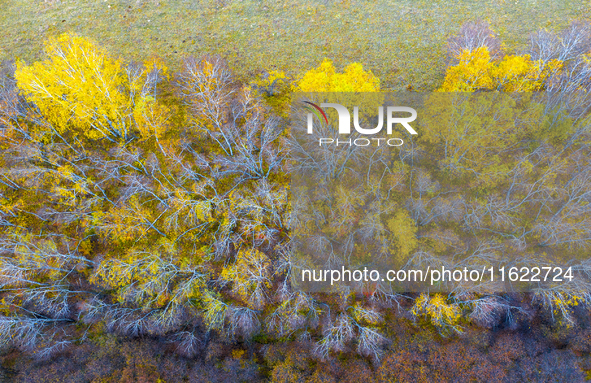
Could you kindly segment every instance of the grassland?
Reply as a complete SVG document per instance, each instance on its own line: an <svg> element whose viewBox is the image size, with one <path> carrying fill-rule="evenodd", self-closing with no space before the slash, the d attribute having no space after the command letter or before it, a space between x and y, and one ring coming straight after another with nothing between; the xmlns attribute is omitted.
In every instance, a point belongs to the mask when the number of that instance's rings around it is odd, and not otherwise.
<svg viewBox="0 0 591 383"><path fill-rule="evenodd" d="M339 68L352 61L361 62L383 80L383 88L397 90L411 85L417 90L431 90L440 83L446 60L443 48L447 37L456 32L463 22L479 18L487 20L505 43L508 51L518 52L525 47L529 33L540 28L561 29L575 18L585 18L591 16L591 1L567 0L456 0L379 0L368 2L357 0L329 1L325 0L112 0L0 0L0 59L19 58L31 62L42 55L42 42L45 38L67 31L73 31L96 40L114 54L129 59L142 59L154 54L163 57L174 68L187 55L199 56L206 53L220 53L227 59L238 75L245 78L263 69L279 69L296 75L316 65L325 57L332 59Z"/></svg>

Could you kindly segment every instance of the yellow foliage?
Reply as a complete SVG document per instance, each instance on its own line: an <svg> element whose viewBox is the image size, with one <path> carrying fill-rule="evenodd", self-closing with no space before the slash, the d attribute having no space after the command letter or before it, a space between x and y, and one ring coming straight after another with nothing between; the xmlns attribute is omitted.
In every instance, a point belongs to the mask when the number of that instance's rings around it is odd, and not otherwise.
<svg viewBox="0 0 591 383"><path fill-rule="evenodd" d="M268 79L267 77L266 81L268 84L272 84L278 81L281 82L285 82L287 78L286 79L286 74L282 71L270 71L269 74Z"/></svg>
<svg viewBox="0 0 591 383"><path fill-rule="evenodd" d="M145 68L146 68L151 72L157 72L161 78L168 80L172 77L171 76L169 69L161 58L157 57L152 57L151 59L145 60L143 64Z"/></svg>
<svg viewBox="0 0 591 383"><path fill-rule="evenodd" d="M168 110L164 107L156 104L154 99L142 93L145 77L145 71L136 76L128 76L120 60L111 58L106 51L87 39L73 34L64 34L56 38L50 39L45 45L46 59L29 65L19 61L15 75L18 88L23 92L28 100L37 106L41 114L58 134L72 133L90 139L98 139L106 137L126 138L132 130L132 116L138 120L139 128L143 135L152 135L161 136L167 119ZM166 73L166 67L155 59L146 64L161 73ZM133 110L137 101L139 101L137 110Z"/></svg>
<svg viewBox="0 0 591 383"><path fill-rule="evenodd" d="M440 165L448 174L459 177L474 174L479 174L477 181L479 187L490 187L504 180L511 168L504 153L507 147L520 141L529 134L537 137L541 136L540 131L544 130L548 125L542 109L531 103L526 116L522 113L511 95L495 92L483 93L457 93L453 94L435 93L429 96L419 140L430 143L441 150ZM531 125L536 131L515 128L520 118L524 121L524 115L532 121ZM526 94L522 99L526 102Z"/></svg>
<svg viewBox="0 0 591 383"><path fill-rule="evenodd" d="M572 307L578 306L580 303L585 301L585 298L582 296L572 294L572 295L559 296L557 295L552 301L552 303L558 306L561 306L566 305Z"/></svg>
<svg viewBox="0 0 591 383"><path fill-rule="evenodd" d="M161 138L168 128L168 121L171 114L169 108L164 105L157 103L154 97L148 95L139 99L133 111L134 118L142 137L146 138L154 136L158 139Z"/></svg>
<svg viewBox="0 0 591 383"><path fill-rule="evenodd" d="M271 278L270 261L265 254L255 249L239 250L236 259L236 263L223 268L221 275L222 279L233 282L232 291L238 296L243 299L256 308L261 307L264 303L266 294L265 290L271 287Z"/></svg>
<svg viewBox="0 0 591 383"><path fill-rule="evenodd" d="M352 307L352 315L354 319L358 322L362 322L371 325L376 325L380 324L383 320L382 315L378 312L372 309L366 308L357 303Z"/></svg>
<svg viewBox="0 0 591 383"><path fill-rule="evenodd" d="M574 307L586 302L585 292L565 291L554 291L550 290L548 291L543 291L542 294L544 297L544 305L550 309L553 317L558 316L559 320L565 324L567 328L572 326L574 322L572 315Z"/></svg>
<svg viewBox="0 0 591 383"><path fill-rule="evenodd" d="M444 82L440 90L449 92L456 91L472 91L481 88L489 89L493 87L493 83L489 73L489 70L492 65L490 55L486 47L481 47L471 51L465 50L458 56L459 62L457 65L448 68Z"/></svg>
<svg viewBox="0 0 591 383"><path fill-rule="evenodd" d="M380 80L370 71L365 71L361 63L352 63L345 67L342 73L338 73L331 60L325 59L319 66L308 71L302 77L292 85L292 91L302 93L308 93L305 98L317 103L336 103L351 108L356 105L359 109L359 115L361 119L370 119L377 115L378 109L384 102L384 94L380 92ZM329 125L336 125L329 122L338 121L337 111L331 109L326 112ZM352 94L358 92L373 93L369 95L364 95L363 102L358 103L357 97ZM310 93L326 93L318 99ZM356 104L352 105L354 99Z"/></svg>
<svg viewBox="0 0 591 383"><path fill-rule="evenodd" d="M259 94L263 97L267 104L271 106L273 110L284 117L288 117L290 108L289 107L291 101L290 84L289 80L283 71L269 71L266 77L259 77L252 82L253 88L257 89Z"/></svg>
<svg viewBox="0 0 591 383"><path fill-rule="evenodd" d="M196 91L205 94L214 94L222 84L218 75L219 68L216 67L215 63L208 59L202 59L199 64L199 70L202 72L198 76L196 80L189 84L194 87Z"/></svg>
<svg viewBox="0 0 591 383"><path fill-rule="evenodd" d="M417 227L413 219L411 218L406 210L400 210L391 218L387 222L387 226L392 234L392 238L395 243L393 247L397 253L399 261L404 261L416 247L418 242L416 237Z"/></svg>
<svg viewBox="0 0 591 383"><path fill-rule="evenodd" d="M201 302L203 309L203 320L208 329L223 330L229 306L223 302L219 293L216 293L209 290L205 290Z"/></svg>
<svg viewBox="0 0 591 383"><path fill-rule="evenodd" d="M497 88L501 87L503 91L510 92L523 92L543 90L545 81L552 75L559 70L562 64L559 60L553 60L544 64L542 60L532 61L529 55L522 56L505 56L497 65L492 67L490 72L493 82Z"/></svg>
<svg viewBox="0 0 591 383"><path fill-rule="evenodd" d="M416 317L424 317L437 327L443 330L452 329L459 332L459 324L461 317L461 310L458 304L448 304L445 297L441 294L435 294L431 296L429 294L423 293L415 300L415 303L410 312Z"/></svg>
<svg viewBox="0 0 591 383"><path fill-rule="evenodd" d="M85 239L79 243L78 250L81 254L87 257L91 255L93 246L91 241L89 240L91 239Z"/></svg>
<svg viewBox="0 0 591 383"><path fill-rule="evenodd" d="M27 265L28 273L31 276L35 275L41 278L46 277L52 279L56 279L63 278L66 271L65 267L70 261L68 258L63 256L58 249L58 245L52 240L44 240L36 241L33 235L28 234L22 237L22 242L17 245L14 251L16 260L23 265Z"/></svg>
<svg viewBox="0 0 591 383"><path fill-rule="evenodd" d="M184 304L187 300L199 298L205 286L204 281L205 275L198 272L195 268L179 260L169 259L170 254L164 254L158 251L152 253L131 251L117 258L113 258L101 261L90 279L91 283L116 291L116 297L119 302L132 302L150 307L155 306L161 307L168 303L177 304Z"/></svg>
<svg viewBox="0 0 591 383"><path fill-rule="evenodd" d="M106 213L97 212L95 218L101 218L102 222L96 222L113 235L113 239L118 242L125 242L144 235L153 228L152 222L154 221L154 212L145 205L141 203L138 197L132 196L126 203L119 207L114 207Z"/></svg>
<svg viewBox="0 0 591 383"><path fill-rule="evenodd" d="M20 62L15 73L18 87L26 94L28 100L36 104L40 111L60 134L71 128L78 128L86 137L96 139L105 136L111 122L114 129L120 132L124 130L123 114L129 106L129 100L121 90L126 81L120 62L109 57L105 51L86 39L75 35L65 34L47 42L44 49L48 58L28 66Z"/></svg>
<svg viewBox="0 0 591 383"><path fill-rule="evenodd" d="M552 60L546 63L541 60L532 61L530 55L509 55L498 61L492 61L487 47L481 47L471 51L465 50L458 56L459 64L448 68L445 79L440 91L454 92L459 91L474 91L479 89L494 90L500 90L510 92L522 92L543 90L545 81L559 70L563 64L558 60Z"/></svg>
<svg viewBox="0 0 591 383"><path fill-rule="evenodd" d="M365 71L361 63L352 63L347 66L342 73L337 73L335 68L330 60L326 59L318 67L310 70L298 81L293 86L294 91L301 92L376 92L380 90L380 80L370 71Z"/></svg>
<svg viewBox="0 0 591 383"><path fill-rule="evenodd" d="M174 196L170 198L169 207L170 214L165 220L165 222L170 229L177 230L182 223L187 223L191 225L197 225L198 223L207 221L212 222L216 221L212 216L212 211L213 211L211 202L195 200L190 193L185 190L177 187L174 191Z"/></svg>

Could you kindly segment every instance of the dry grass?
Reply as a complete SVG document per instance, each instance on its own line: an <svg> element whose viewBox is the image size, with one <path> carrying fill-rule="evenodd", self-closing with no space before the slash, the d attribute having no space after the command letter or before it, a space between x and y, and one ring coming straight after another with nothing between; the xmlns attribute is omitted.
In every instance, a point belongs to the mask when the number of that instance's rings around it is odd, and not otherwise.
<svg viewBox="0 0 591 383"><path fill-rule="evenodd" d="M0 59L18 57L28 61L40 57L43 38L67 31L73 31L98 41L115 54L127 58L142 59L154 54L164 57L174 68L184 56L217 53L224 55L239 75L247 77L262 69L282 69L294 76L316 65L325 57L331 58L339 68L352 61L361 62L382 79L384 88L396 90L411 84L415 89L430 90L440 83L445 62L443 47L446 37L455 32L464 21L480 18L487 20L507 45L507 50L518 51L523 48L529 33L539 28L560 29L572 19L589 15L591 1L567 0L487 0L478 1L458 0L377 0L370 2L358 0L176 0L0 0Z"/></svg>

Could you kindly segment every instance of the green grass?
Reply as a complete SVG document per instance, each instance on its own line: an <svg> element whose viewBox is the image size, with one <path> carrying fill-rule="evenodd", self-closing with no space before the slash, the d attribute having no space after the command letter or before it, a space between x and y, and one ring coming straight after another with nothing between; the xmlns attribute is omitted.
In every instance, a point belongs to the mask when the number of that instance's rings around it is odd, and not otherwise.
<svg viewBox="0 0 591 383"><path fill-rule="evenodd" d="M142 59L154 54L164 57L174 69L186 55L199 56L206 53L220 53L226 58L239 76L246 78L263 69L281 69L294 76L314 67L325 57L332 59L339 68L353 61L360 62L382 79L384 88L395 90L404 88L410 84L417 90L430 90L440 84L446 60L444 46L447 37L457 32L463 22L480 18L487 20L505 43L508 51L519 52L526 44L529 33L541 28L561 29L573 19L590 15L591 0L493 0L471 1L406 0L342 1L318 0L158 0L0 0L0 59L20 58L30 61L41 58L42 42L46 37L69 31L94 39L118 56L128 59Z"/></svg>

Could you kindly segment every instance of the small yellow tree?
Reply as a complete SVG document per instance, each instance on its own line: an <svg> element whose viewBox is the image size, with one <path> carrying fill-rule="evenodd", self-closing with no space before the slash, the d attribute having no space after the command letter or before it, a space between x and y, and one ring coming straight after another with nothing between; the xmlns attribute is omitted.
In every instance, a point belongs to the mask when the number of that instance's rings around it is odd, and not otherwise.
<svg viewBox="0 0 591 383"><path fill-rule="evenodd" d="M153 73L162 72L162 66L152 68L148 70L144 67L124 67L120 61L109 56L106 51L88 39L72 34L64 34L56 38L50 39L45 45L46 59L29 65L19 61L15 75L18 88L23 92L29 102L33 103L51 127L51 132L61 135L70 134L89 139L107 138L113 141L120 138L126 139L134 129L139 129L143 135L152 135L161 136L167 120L168 109L156 104L152 95L149 95L150 82L154 82L154 76L147 76L148 72ZM139 127L135 127L134 118L137 119ZM37 126L37 133L43 132Z"/></svg>
<svg viewBox="0 0 591 383"><path fill-rule="evenodd" d="M421 317L427 320L442 332L445 333L451 331L462 332L459 324L461 317L461 310L458 304L451 303L447 303L446 298L441 294L435 294L431 296L429 294L423 293L415 300L415 303L411 310L412 315L415 317Z"/></svg>
<svg viewBox="0 0 591 383"><path fill-rule="evenodd" d="M326 59L319 66L306 72L302 78L294 84L293 89L298 92L376 92L380 90L380 80L370 71L365 71L361 63L352 63L347 66L342 73L338 73L330 60Z"/></svg>

